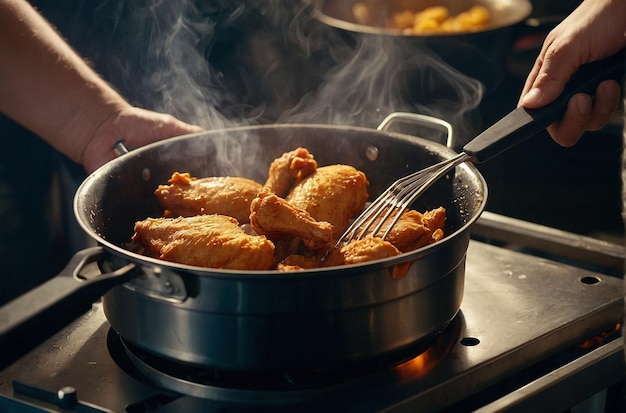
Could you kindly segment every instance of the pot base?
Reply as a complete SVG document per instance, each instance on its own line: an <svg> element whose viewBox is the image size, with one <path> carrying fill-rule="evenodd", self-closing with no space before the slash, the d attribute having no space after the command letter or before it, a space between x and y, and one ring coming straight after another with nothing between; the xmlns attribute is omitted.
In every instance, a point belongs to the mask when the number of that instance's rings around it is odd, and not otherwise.
<svg viewBox="0 0 626 413"><path fill-rule="evenodd" d="M458 340L462 324L462 317L458 314L444 329L400 350L366 360L326 368L289 371L285 370L259 371L227 371L191 365L167 359L144 350L128 342L113 330L109 329L107 340L109 351L117 364L133 376L141 375L140 379L145 379L162 388L195 397L237 402L243 400L261 403L282 403L305 400L325 387L338 385L366 376L381 374L390 374L394 367L406 364L419 365L424 375L447 356Z"/></svg>

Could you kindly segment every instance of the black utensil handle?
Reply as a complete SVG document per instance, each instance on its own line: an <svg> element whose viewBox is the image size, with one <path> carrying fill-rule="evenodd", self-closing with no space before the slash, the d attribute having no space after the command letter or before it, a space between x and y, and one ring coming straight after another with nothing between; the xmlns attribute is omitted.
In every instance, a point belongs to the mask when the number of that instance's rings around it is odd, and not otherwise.
<svg viewBox="0 0 626 413"><path fill-rule="evenodd" d="M543 107L535 109L526 109L522 107L518 107L486 130L464 146L463 151L471 156L473 162L480 163L486 161L519 143L542 131L548 126L562 117L566 110L569 100L574 94L581 93L594 94L597 87L600 82L611 79L621 82L623 77L626 57L623 49L615 55L590 63L581 66L567 84L562 94L553 102Z"/></svg>
<svg viewBox="0 0 626 413"><path fill-rule="evenodd" d="M104 249L99 246L82 250L75 254L65 268L56 276L35 288L11 301L0 308L0 369L4 363L11 361L77 318L91 308L92 304L97 300L107 291L115 285L123 283L134 275L135 264L129 264L111 273L103 274L86 281L80 281L76 276L87 265L103 258L105 253Z"/></svg>

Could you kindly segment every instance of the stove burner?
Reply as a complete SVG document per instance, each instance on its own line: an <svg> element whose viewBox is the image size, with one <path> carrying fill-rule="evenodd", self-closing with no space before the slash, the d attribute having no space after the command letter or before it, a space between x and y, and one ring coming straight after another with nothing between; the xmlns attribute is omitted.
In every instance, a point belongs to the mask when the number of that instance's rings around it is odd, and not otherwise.
<svg viewBox="0 0 626 413"><path fill-rule="evenodd" d="M459 339L463 315L458 314L442 331L403 349L372 359L324 369L289 371L228 371L183 363L165 358L146 351L129 342L117 334L113 329L109 329L107 340L110 354L119 366L137 379L168 390L200 398L225 401L265 403L286 403L299 402L315 396L325 389L377 374L387 374L400 379L407 376L413 377L426 374L434 366L446 357Z"/></svg>

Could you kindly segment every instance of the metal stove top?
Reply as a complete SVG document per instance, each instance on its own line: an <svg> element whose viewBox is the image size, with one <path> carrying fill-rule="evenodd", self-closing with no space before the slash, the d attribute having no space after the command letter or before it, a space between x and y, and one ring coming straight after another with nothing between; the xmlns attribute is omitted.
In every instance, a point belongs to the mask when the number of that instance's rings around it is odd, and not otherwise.
<svg viewBox="0 0 626 413"><path fill-rule="evenodd" d="M109 353L107 342L112 335L100 304L96 303L89 312L0 373L0 411L178 412L318 411L367 412L502 410L513 411L535 405L555 411L569 407L600 390L624 380L624 359L619 331L601 339L596 336L613 329L623 318L622 279L519 251L472 240L468 250L464 298L459 314L443 334L453 338L445 350L432 347L424 354L396 366L383 368L327 385L321 385L302 391L269 392L262 390L233 390L214 388L200 388L183 395L179 389L165 390L138 379L116 363ZM583 348L579 345L591 338L591 347ZM484 232L490 225L484 225L478 229ZM177 384L185 388L184 379Z"/></svg>

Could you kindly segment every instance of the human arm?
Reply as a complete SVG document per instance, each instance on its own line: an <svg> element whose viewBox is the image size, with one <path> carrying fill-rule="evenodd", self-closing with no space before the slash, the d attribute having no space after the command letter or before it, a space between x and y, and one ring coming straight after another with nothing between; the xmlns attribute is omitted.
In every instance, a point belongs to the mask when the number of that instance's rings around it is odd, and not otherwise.
<svg viewBox="0 0 626 413"><path fill-rule="evenodd" d="M89 173L115 156L112 149L115 142L123 138L128 148L135 148L167 137L202 131L199 127L187 124L171 116L134 107L105 82L59 35L41 15L24 0L0 0L0 111L35 133L74 161L83 165Z"/></svg>
<svg viewBox="0 0 626 413"><path fill-rule="evenodd" d="M524 85L519 104L528 108L538 108L552 102L563 90L567 82L580 65L612 55L626 46L626 0L585 0L567 17L549 33ZM598 130L609 121L619 105L620 95L620 87L616 81L609 80L600 83L593 98L586 94L577 94L570 99L567 110L562 119L548 127L548 131L555 141L563 146L573 146L585 130Z"/></svg>

